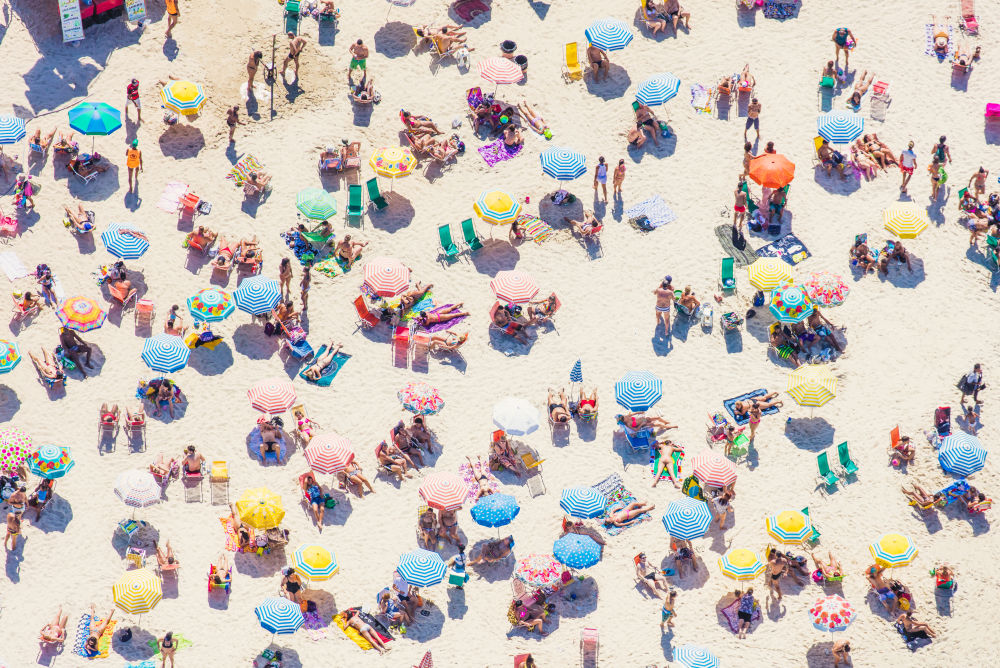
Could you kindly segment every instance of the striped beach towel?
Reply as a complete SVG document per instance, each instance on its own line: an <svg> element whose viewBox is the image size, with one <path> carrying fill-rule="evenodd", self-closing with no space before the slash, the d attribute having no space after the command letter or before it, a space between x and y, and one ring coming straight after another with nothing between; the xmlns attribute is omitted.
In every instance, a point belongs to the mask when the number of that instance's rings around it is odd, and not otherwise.
<svg viewBox="0 0 1000 668"><path fill-rule="evenodd" d="M107 658L110 651L112 638L117 621L115 620L110 621L98 642L98 650L96 654L90 653L85 647L85 643L90 634L92 621L100 622L100 618L93 618L87 614L82 615L77 628L77 634L73 649L73 653L87 658Z"/></svg>
<svg viewBox="0 0 1000 668"><path fill-rule="evenodd" d="M619 474L615 473L593 486L608 500L608 508L601 517L602 520L614 512L626 506L637 499L625 486ZM613 525L607 525L601 522L602 527L609 535L616 536L628 528L651 519L651 515L647 512L637 516L637 521L625 527L621 527Z"/></svg>
<svg viewBox="0 0 1000 668"><path fill-rule="evenodd" d="M226 539L225 549L228 551L235 552L239 551L239 540L232 522L232 518L227 516L228 517L220 517L219 520L222 525Z"/></svg>
<svg viewBox="0 0 1000 668"><path fill-rule="evenodd" d="M954 56L956 45L953 34L953 26L947 25L948 41L948 47L947 56L939 55L934 48L934 30L935 26L932 24L925 24L925 49L924 54L942 59L946 57L950 58Z"/></svg>
<svg viewBox="0 0 1000 668"><path fill-rule="evenodd" d="M521 214L517 220L518 224L524 231L525 237L533 241L537 244L540 244L549 238L553 232L553 228L537 217L529 214Z"/></svg>
<svg viewBox="0 0 1000 668"><path fill-rule="evenodd" d="M249 177L250 172L262 171L263 166L252 154L248 154L239 160L234 166L226 177L228 180L232 180L237 187L242 187Z"/></svg>

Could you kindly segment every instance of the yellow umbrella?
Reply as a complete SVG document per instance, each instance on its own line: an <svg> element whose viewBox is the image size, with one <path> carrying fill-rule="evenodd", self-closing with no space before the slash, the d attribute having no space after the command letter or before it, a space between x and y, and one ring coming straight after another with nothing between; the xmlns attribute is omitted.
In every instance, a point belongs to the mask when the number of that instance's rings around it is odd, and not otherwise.
<svg viewBox="0 0 1000 668"><path fill-rule="evenodd" d="M312 580L327 580L339 571L339 566L333 553L321 546L312 544L300 546L293 554L293 567L302 575Z"/></svg>
<svg viewBox="0 0 1000 668"><path fill-rule="evenodd" d="M236 508L242 522L246 523L256 529L264 530L278 527L285 514L281 501L281 497L268 489L263 487L246 490L236 503Z"/></svg>
<svg viewBox="0 0 1000 668"><path fill-rule="evenodd" d="M418 163L409 148L397 146L380 147L372 153L369 164L378 175L393 179L410 174Z"/></svg>
<svg viewBox="0 0 1000 668"><path fill-rule="evenodd" d="M207 98L201 85L190 81L180 80L173 80L160 90L161 101L164 107L176 113L184 115L193 115L200 112Z"/></svg>
<svg viewBox="0 0 1000 668"><path fill-rule="evenodd" d="M748 268L750 282L760 290L771 291L781 286L791 283L794 279L791 267L781 258L762 257L753 262Z"/></svg>
<svg viewBox="0 0 1000 668"><path fill-rule="evenodd" d="M924 211L914 204L900 204L884 210L883 215L884 228L899 238L915 238L929 226L929 221Z"/></svg>
<svg viewBox="0 0 1000 668"><path fill-rule="evenodd" d="M878 564L887 567L905 566L911 563L917 555L918 550L909 537L898 533L889 533L883 535L875 542L869 546L870 552Z"/></svg>
<svg viewBox="0 0 1000 668"><path fill-rule="evenodd" d="M493 225L504 225L514 223L521 211L521 205L508 193L501 191L484 191L476 201L473 208L476 214L484 221Z"/></svg>
<svg viewBox="0 0 1000 668"><path fill-rule="evenodd" d="M719 558L719 565L723 574L729 577L740 581L751 580L760 575L765 569L765 565L753 551L741 548L731 550Z"/></svg>
<svg viewBox="0 0 1000 668"><path fill-rule="evenodd" d="M162 599L162 587L160 578L146 568L141 568L125 572L113 587L113 598L115 605L126 613L140 615L148 613Z"/></svg>
<svg viewBox="0 0 1000 668"><path fill-rule="evenodd" d="M768 534L783 544L799 544L810 534L811 526L808 516L800 511L786 510L767 518L766 525Z"/></svg>
<svg viewBox="0 0 1000 668"><path fill-rule="evenodd" d="M814 407L823 405L836 396L837 378L832 375L828 365L813 365L805 364L788 375L787 393L800 405Z"/></svg>

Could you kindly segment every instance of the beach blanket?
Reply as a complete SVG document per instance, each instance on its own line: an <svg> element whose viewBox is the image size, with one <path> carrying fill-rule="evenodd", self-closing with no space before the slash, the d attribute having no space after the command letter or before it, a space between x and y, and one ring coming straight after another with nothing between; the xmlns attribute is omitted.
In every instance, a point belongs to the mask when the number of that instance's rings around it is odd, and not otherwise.
<svg viewBox="0 0 1000 668"><path fill-rule="evenodd" d="M255 427L251 432L249 438L248 447L251 453L263 463L265 463L266 459L263 454L263 441L259 427ZM284 461L287 454L287 445L283 436L279 435L278 438L279 460Z"/></svg>
<svg viewBox="0 0 1000 668"><path fill-rule="evenodd" d="M364 650L368 650L373 649L371 643L364 638L355 628L346 626L344 619L346 613L350 610L354 610L359 608L351 608L334 616L333 621L344 633L348 637ZM362 611L360 615L362 621L371 625L374 631L384 643L392 641L393 639L389 631L384 625L371 615Z"/></svg>
<svg viewBox="0 0 1000 668"><path fill-rule="evenodd" d="M349 271L337 258L329 257L312 265L312 271L320 273L328 277L333 278L343 275Z"/></svg>
<svg viewBox="0 0 1000 668"><path fill-rule="evenodd" d="M73 649L73 653L87 658L107 658L111 647L111 643L117 620L111 620L98 641L98 652L94 654L85 649L85 643L90 634L92 621L101 622L100 618L93 618L88 614L83 614L78 624L77 630L77 634Z"/></svg>
<svg viewBox="0 0 1000 668"><path fill-rule="evenodd" d="M769 243L756 250L757 257L778 257L793 266L812 256L803 243L793 234L789 233L775 241Z"/></svg>
<svg viewBox="0 0 1000 668"><path fill-rule="evenodd" d="M238 160L225 179L233 181L235 186L242 187L249 177L250 172L261 171L263 166L253 155L249 154Z"/></svg>
<svg viewBox="0 0 1000 668"><path fill-rule="evenodd" d="M522 229L526 238L540 244L549 238L553 232L553 228L536 216L522 213L517 219L517 223Z"/></svg>
<svg viewBox="0 0 1000 668"><path fill-rule="evenodd" d="M931 644L932 640L924 631L914 632L907 632L900 622L893 625L903 638L908 649L915 651L921 647Z"/></svg>
<svg viewBox="0 0 1000 668"><path fill-rule="evenodd" d="M650 229L654 229L662 226L670 222L677 220L677 215L658 194L632 206L624 211L624 216L629 219L636 219L645 218L647 222L641 226Z"/></svg>
<svg viewBox="0 0 1000 668"><path fill-rule="evenodd" d="M0 254L0 266L7 276L9 281L13 282L17 279L30 275L30 271L20 260L14 251L6 251Z"/></svg>
<svg viewBox="0 0 1000 668"><path fill-rule="evenodd" d="M239 541L231 516L227 516L225 517L220 517L219 520L222 525L226 540L225 550L232 552L236 552L239 551Z"/></svg>
<svg viewBox="0 0 1000 668"><path fill-rule="evenodd" d="M469 463L464 463L459 468L459 473L467 487L467 500L474 503L477 499L477 495L480 487L478 482L476 481L474 473ZM489 471L489 466L484 464L489 482L489 488L495 492L500 491L500 483Z"/></svg>
<svg viewBox="0 0 1000 668"><path fill-rule="evenodd" d="M684 457L683 453L674 452L670 454L673 461L668 468L672 473L673 479L679 483L683 480L681 473L682 471L682 462ZM651 448L650 461L650 472L655 474L659 464L660 456L660 452L658 448ZM665 480L671 477L664 472L660 476L659 480Z"/></svg>
<svg viewBox="0 0 1000 668"><path fill-rule="evenodd" d="M607 509L600 519L604 519L614 512L626 506L637 499L625 486L619 474L615 473L593 486L608 500ZM651 515L647 512L638 516L633 523L625 527L606 525L602 520L601 525L608 534L612 536L618 535L626 529L651 519Z"/></svg>
<svg viewBox="0 0 1000 668"><path fill-rule="evenodd" d="M289 232L284 232L279 235L285 242L288 248L291 250L302 266L309 266L315 261L316 253L308 241L301 237L298 231L291 231Z"/></svg>
<svg viewBox="0 0 1000 668"><path fill-rule="evenodd" d="M479 15L490 11L490 7L479 0L459 0L452 8L456 14L465 22L469 22Z"/></svg>
<svg viewBox="0 0 1000 668"><path fill-rule="evenodd" d="M743 241L743 247L741 248L733 242L732 224L725 224L714 227L715 233L725 254L735 259L735 267L739 268L748 266L754 262L758 257L746 237L742 237Z"/></svg>
<svg viewBox="0 0 1000 668"><path fill-rule="evenodd" d="M151 660L146 660L139 663L129 663L125 664L125 668L160 668L159 664Z"/></svg>
<svg viewBox="0 0 1000 668"><path fill-rule="evenodd" d="M739 628L738 611L740 600L736 599L729 605L719 610L719 614L725 618L730 628L733 633L738 633ZM751 614L751 626L756 622L760 621L762 617L759 604L755 603L754 608Z"/></svg>
<svg viewBox="0 0 1000 668"><path fill-rule="evenodd" d="M351 356L344 353L338 352L330 363L323 370L319 379L315 381L305 375L305 371L315 366L315 361L302 369L298 375L308 382L315 384L321 387L329 387L341 368ZM318 359L325 353L327 346L324 345L315 353L314 360ZM283 442L281 447L284 448Z"/></svg>
<svg viewBox="0 0 1000 668"><path fill-rule="evenodd" d="M191 646L194 644L182 635L176 633L172 636L177 648L175 649L180 650ZM147 645L154 651L153 655L154 659L160 658L160 649L159 642L156 638L152 638L147 641Z"/></svg>
<svg viewBox="0 0 1000 668"><path fill-rule="evenodd" d="M712 114L711 103L711 89L700 84L695 84L690 86L691 98L690 103L697 113L708 115Z"/></svg>
<svg viewBox="0 0 1000 668"><path fill-rule="evenodd" d="M512 159L521 153L523 149L523 144L512 147L506 147L502 139L497 140L478 149L478 151L488 166L492 167L498 163Z"/></svg>
<svg viewBox="0 0 1000 668"><path fill-rule="evenodd" d="M188 185L180 182L172 182L167 184L156 206L161 209L169 213L176 213L179 207L180 199L187 193Z"/></svg>
<svg viewBox="0 0 1000 668"><path fill-rule="evenodd" d="M309 638L315 642L328 637L327 630L329 625L315 612L307 612L303 613L305 621L303 626L306 630Z"/></svg>
<svg viewBox="0 0 1000 668"><path fill-rule="evenodd" d="M947 55L939 55L934 48L934 24L925 24L925 48L924 55L936 57L940 60L947 58L952 58L955 54L956 44L953 33L953 26L947 25L948 41L948 46Z"/></svg>
<svg viewBox="0 0 1000 668"><path fill-rule="evenodd" d="M796 4L793 2L777 2L773 0L767 0L764 4L762 11L765 18L781 20L796 17Z"/></svg>
<svg viewBox="0 0 1000 668"><path fill-rule="evenodd" d="M741 417L736 415L734 408L735 402L745 400L756 397L764 396L768 393L766 389L758 389L740 396L729 399L723 402L723 405L735 421L737 425L745 425L749 420L749 415L745 415ZM771 415L779 412L779 407L774 406L762 411L762 415Z"/></svg>
<svg viewBox="0 0 1000 668"><path fill-rule="evenodd" d="M458 324L467 318L469 316L463 316L461 317L452 319L445 322L435 323L423 328L428 332L436 332L446 330ZM433 308L427 313L433 313L454 305L452 304L447 304ZM420 312L420 310L414 307L413 311Z"/></svg>

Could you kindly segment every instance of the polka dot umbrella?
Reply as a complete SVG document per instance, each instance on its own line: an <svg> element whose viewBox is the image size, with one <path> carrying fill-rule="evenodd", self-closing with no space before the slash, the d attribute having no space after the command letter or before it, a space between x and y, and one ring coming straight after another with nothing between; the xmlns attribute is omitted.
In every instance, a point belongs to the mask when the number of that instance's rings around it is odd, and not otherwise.
<svg viewBox="0 0 1000 668"><path fill-rule="evenodd" d="M555 541L553 545L553 554L558 561L570 568L579 569L588 568L598 563L601 559L602 549L600 544L594 540L591 536L573 533L568 533Z"/></svg>
<svg viewBox="0 0 1000 668"><path fill-rule="evenodd" d="M520 509L515 497L501 493L495 493L480 498L469 511L473 519L478 525L493 528L509 525L518 514Z"/></svg>
<svg viewBox="0 0 1000 668"><path fill-rule="evenodd" d="M32 449L32 440L29 434L19 427L8 427L0 431L0 471L7 474L14 472L19 465L27 460Z"/></svg>

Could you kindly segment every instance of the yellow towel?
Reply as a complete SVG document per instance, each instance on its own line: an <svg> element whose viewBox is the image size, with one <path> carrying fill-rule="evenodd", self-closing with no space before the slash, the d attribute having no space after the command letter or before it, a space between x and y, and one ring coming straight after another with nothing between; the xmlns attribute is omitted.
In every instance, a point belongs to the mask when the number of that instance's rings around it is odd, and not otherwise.
<svg viewBox="0 0 1000 668"><path fill-rule="evenodd" d="M101 637L98 642L98 648L99 654L95 658L108 658L111 646L114 630L117 623L117 620L112 620L105 629Z"/></svg>
<svg viewBox="0 0 1000 668"><path fill-rule="evenodd" d="M368 650L373 649L372 644L361 635L357 629L347 626L344 620L344 613L339 613L332 618L334 622L345 634L349 638L364 650Z"/></svg>

